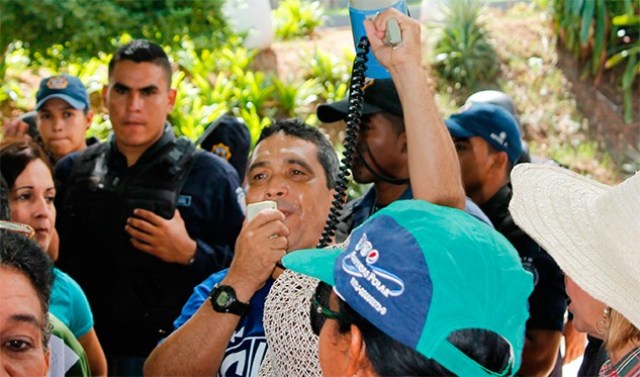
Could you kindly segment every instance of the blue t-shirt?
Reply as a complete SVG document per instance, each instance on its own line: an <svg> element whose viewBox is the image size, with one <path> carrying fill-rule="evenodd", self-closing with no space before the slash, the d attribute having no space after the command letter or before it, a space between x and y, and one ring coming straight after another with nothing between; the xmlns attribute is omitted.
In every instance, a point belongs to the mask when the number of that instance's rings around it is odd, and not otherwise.
<svg viewBox="0 0 640 377"><path fill-rule="evenodd" d="M222 361L218 376L257 376L267 349L267 344L263 324L263 315L265 301L274 280L270 277L265 285L253 295L250 301L250 309L242 317L231 338ZM229 270L225 269L212 275L203 282L194 288L194 292L184 306L180 315L174 322L174 331L187 322L208 298L211 290L214 286L224 279Z"/></svg>
<svg viewBox="0 0 640 377"><path fill-rule="evenodd" d="M68 327L76 338L83 336L92 328L94 324L92 312L89 303L85 294L81 287L68 275L57 268L53 268L54 280L50 302L50 312L54 314L58 319Z"/></svg>

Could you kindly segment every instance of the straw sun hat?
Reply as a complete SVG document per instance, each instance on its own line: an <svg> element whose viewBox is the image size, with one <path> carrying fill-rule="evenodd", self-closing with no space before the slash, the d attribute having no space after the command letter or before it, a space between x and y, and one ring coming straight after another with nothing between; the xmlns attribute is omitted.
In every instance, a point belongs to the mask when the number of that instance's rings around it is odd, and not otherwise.
<svg viewBox="0 0 640 377"><path fill-rule="evenodd" d="M514 221L550 254L562 270L586 292L619 312L639 329L640 327L640 172L616 186L604 185L572 172L555 166L536 164L519 164L512 171L513 196L509 208Z"/></svg>

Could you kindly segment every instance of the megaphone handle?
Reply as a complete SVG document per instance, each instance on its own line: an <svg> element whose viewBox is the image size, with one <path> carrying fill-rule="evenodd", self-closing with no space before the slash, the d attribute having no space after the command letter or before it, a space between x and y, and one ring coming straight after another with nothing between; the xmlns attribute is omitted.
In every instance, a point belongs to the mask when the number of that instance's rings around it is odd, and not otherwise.
<svg viewBox="0 0 640 377"><path fill-rule="evenodd" d="M402 34L398 22L396 18L388 18L385 32L384 43L389 46L394 46L394 47L402 42Z"/></svg>

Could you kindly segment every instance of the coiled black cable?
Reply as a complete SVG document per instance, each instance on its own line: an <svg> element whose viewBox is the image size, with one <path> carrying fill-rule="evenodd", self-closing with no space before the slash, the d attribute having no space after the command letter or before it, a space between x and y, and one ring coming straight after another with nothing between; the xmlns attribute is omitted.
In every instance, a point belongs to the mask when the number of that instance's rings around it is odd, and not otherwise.
<svg viewBox="0 0 640 377"><path fill-rule="evenodd" d="M366 64L368 60L367 55L369 51L370 45L368 38L363 36L359 41L356 47L356 56L354 60L350 84L349 97L349 106L347 114L344 148L344 152L335 187L335 193L325 227L321 237L317 245L318 248L323 248L329 245L332 238L335 234L341 212L346 202L348 183L348 177L351 173L351 167L361 121L364 98L364 93L363 89L365 81Z"/></svg>

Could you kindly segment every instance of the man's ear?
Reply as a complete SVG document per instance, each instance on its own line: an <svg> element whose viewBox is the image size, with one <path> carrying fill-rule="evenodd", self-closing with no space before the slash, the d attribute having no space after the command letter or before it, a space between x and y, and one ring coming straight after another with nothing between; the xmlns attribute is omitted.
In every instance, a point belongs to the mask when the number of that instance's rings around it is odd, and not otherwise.
<svg viewBox="0 0 640 377"><path fill-rule="evenodd" d="M505 170L504 169L507 165L509 161L507 153L503 151L502 151L495 153L494 165L501 170Z"/></svg>
<svg viewBox="0 0 640 377"><path fill-rule="evenodd" d="M49 373L51 365L51 352L52 351L49 350L45 351L45 364L46 366L45 375L49 375Z"/></svg>
<svg viewBox="0 0 640 377"><path fill-rule="evenodd" d="M86 131L91 127L93 116L94 118L94 112L90 108L85 116L86 122L86 126L85 131Z"/></svg>
<svg viewBox="0 0 640 377"><path fill-rule="evenodd" d="M177 94L177 90L173 88L170 88L168 92L168 101L170 108L169 112L173 111Z"/></svg>
<svg viewBox="0 0 640 377"><path fill-rule="evenodd" d="M349 351L349 364L347 368L348 375L352 376L357 374L359 371L364 372L364 375L369 375L371 370L371 365L366 352L366 346L363 340L362 334L359 328L352 324L350 328L349 337L350 346Z"/></svg>
<svg viewBox="0 0 640 377"><path fill-rule="evenodd" d="M509 159L507 153L503 151L499 151L491 154L492 161L490 167L491 167L491 171L495 172L497 176L504 174L508 179L507 167L508 169Z"/></svg>
<svg viewBox="0 0 640 377"><path fill-rule="evenodd" d="M398 137L398 143L400 143L401 147L401 153L406 155L408 153L407 146L407 138L406 131L403 131Z"/></svg>

